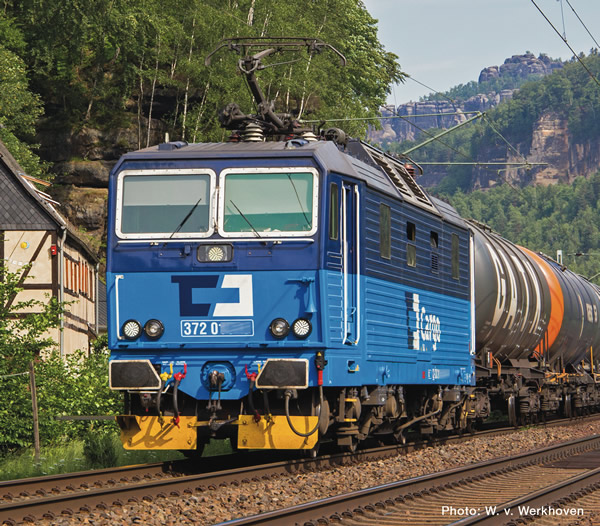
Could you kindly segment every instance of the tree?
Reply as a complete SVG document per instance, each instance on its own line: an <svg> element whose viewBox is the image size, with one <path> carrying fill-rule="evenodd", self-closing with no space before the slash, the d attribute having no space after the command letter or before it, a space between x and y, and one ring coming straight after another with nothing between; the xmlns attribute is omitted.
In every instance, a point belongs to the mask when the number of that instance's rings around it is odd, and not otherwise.
<svg viewBox="0 0 600 526"><path fill-rule="evenodd" d="M217 112L230 102L237 102L248 113L254 105L243 88L242 80L236 73L237 57L221 55L209 69L204 66L204 59L222 38L240 36L306 36L320 38L337 47L348 59L348 68L340 68L333 56L318 56L261 72L261 80L268 98L276 101L276 111L290 111L310 119L375 116L383 103L392 83L404 79L396 56L384 50L377 38L376 23L360 0L311 0L307 3L259 0L224 2L220 0L178 0L166 3L155 0L75 0L66 4L60 0L5 0L5 10L21 27L26 45L22 53L33 79L33 87L42 95L48 115L74 126L90 125L106 127L131 123L130 107L135 107L142 146L147 138L150 117L170 118L172 138L195 136L198 140L220 140L223 136L216 119ZM350 133L364 134L367 124L361 122L350 126ZM162 100L160 108L156 101L159 92ZM164 107L165 98L170 100L170 108Z"/></svg>
<svg viewBox="0 0 600 526"><path fill-rule="evenodd" d="M9 19L0 12L0 138L25 170L32 176L44 177L47 167L32 150L37 146L32 144L35 131L35 125L43 112L40 97L30 91L26 65L17 53L23 51L25 45L22 35Z"/></svg>

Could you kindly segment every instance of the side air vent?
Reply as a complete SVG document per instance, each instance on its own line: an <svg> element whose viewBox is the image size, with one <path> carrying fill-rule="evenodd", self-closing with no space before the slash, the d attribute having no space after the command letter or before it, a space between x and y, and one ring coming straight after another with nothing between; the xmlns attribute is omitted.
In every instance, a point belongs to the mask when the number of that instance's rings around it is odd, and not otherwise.
<svg viewBox="0 0 600 526"><path fill-rule="evenodd" d="M411 196L411 193L408 188L403 179L398 171L391 162L388 161L385 156L375 152L371 152L371 155L375 161L388 175L400 191L402 193L406 196Z"/></svg>
<svg viewBox="0 0 600 526"><path fill-rule="evenodd" d="M432 272L437 274L439 272L438 255L432 252L431 257L431 270Z"/></svg>
<svg viewBox="0 0 600 526"><path fill-rule="evenodd" d="M348 149L349 153L358 159L382 170L389 178L392 183L406 200L413 203L434 213L439 214L437 209L417 182L414 177L407 169L400 160L362 141L358 141L348 145Z"/></svg>

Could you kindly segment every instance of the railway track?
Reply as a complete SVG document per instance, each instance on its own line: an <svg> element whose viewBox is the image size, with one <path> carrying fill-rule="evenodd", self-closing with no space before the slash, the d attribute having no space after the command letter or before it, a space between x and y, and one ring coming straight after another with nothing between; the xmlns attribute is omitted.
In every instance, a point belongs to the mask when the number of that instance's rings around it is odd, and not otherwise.
<svg viewBox="0 0 600 526"><path fill-rule="evenodd" d="M310 525L335 523L343 526L388 525L401 525L409 523L413 526L449 525L453 526L523 524L520 510L532 510L540 516L539 510L566 506L571 519L574 508L573 495L588 496L600 487L600 467L590 469L590 465L600 466L600 435L557 445L511 457L489 461L353 492L284 509L225 522L222 526L277 525L301 524ZM558 524L555 520L547 524Z"/></svg>
<svg viewBox="0 0 600 526"><path fill-rule="evenodd" d="M274 459L272 454L266 455L261 451L254 454L207 458L193 467L194 473L190 474L190 461L183 461L109 469L15 481L0 482L0 524L14 525L24 522L34 522L40 519L49 519L118 506L131 502L149 501L160 497L185 495L230 484L236 485L251 481L267 480L296 473L328 469L334 467L387 458L431 446L433 442L412 442L405 445L378 447L354 453L326 455L313 459L296 459L265 463L266 458ZM502 428L483 431L466 436L452 436L435 440L433 444L458 443L476 436L493 436L514 432L515 428ZM573 421L561 420L545 425L550 426L565 425Z"/></svg>

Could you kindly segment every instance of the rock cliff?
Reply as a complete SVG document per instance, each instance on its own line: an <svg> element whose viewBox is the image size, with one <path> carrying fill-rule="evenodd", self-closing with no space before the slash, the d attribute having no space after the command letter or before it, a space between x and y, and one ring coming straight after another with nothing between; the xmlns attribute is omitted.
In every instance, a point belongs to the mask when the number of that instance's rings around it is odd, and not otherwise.
<svg viewBox="0 0 600 526"><path fill-rule="evenodd" d="M41 145L40 152L42 158L53 163L54 183L50 190L51 196L60 203L59 209L73 224L79 228L89 244L100 253L102 244L106 236L107 201L109 172L122 154L139 148L137 125L126 128L121 128L105 132L87 127L77 131L58 133L54 130L40 130L38 138ZM164 140L165 125L160 120L153 120L150 144L156 144ZM146 131L147 122L143 121L140 126Z"/></svg>
<svg viewBox="0 0 600 526"><path fill-rule="evenodd" d="M462 114L456 115L440 115L461 112L484 112L511 98L516 89L500 89L493 91L485 90L496 80L503 80L507 83L512 81L515 85L527 80L537 78L549 74L562 67L562 63L551 59L543 54L538 57L529 52L523 55L516 55L508 59L500 66L491 66L482 70L479 76L478 83L485 92L479 93L463 100L457 100L453 103L448 100L411 102L400 105L396 108L392 106L387 106L381 110L383 116L396 116L401 117L382 121L382 130L372 130L368 136L371 141L382 144L393 142L413 141L419 139L422 134L418 128L426 130L430 128L449 128L463 122L469 117ZM413 126L412 122L419 127Z"/></svg>
<svg viewBox="0 0 600 526"><path fill-rule="evenodd" d="M530 143L522 143L515 145L521 156L504 148L479 152L478 159L514 162L521 162L525 159L533 163L545 163L545 166L533 166L529 168L509 168L499 174L495 171L481 168L475 169L473 181L475 188L487 188L506 181L512 184L536 184L547 185L559 183L569 183L579 176L588 176L600 169L600 142L596 139L591 139L581 142L576 142L570 133L566 119L558 114L550 112L544 114L536 123Z"/></svg>

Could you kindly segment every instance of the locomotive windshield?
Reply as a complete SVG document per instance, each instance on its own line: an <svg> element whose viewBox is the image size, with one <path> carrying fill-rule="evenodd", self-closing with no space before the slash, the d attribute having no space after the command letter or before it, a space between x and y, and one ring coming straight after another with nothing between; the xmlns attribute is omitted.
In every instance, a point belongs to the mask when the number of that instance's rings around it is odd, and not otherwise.
<svg viewBox="0 0 600 526"><path fill-rule="evenodd" d="M209 235L209 228L212 232L210 217L211 213L211 174L202 173L164 173L149 175L123 172L119 182L121 187L118 194L121 199L120 216L117 221L119 230L123 237L189 237L189 235Z"/></svg>
<svg viewBox="0 0 600 526"><path fill-rule="evenodd" d="M228 169L220 172L219 191L215 192L217 177L213 171L206 169L183 170L179 169L155 170L124 170L119 175L117 183L117 202L116 231L118 236L125 239L149 239L207 238L215 233L214 214L218 211L218 234L224 237L260 238L267 237L300 237L315 234L317 227L317 192L318 182L317 171L311 168L294 168L254 168Z"/></svg>
<svg viewBox="0 0 600 526"><path fill-rule="evenodd" d="M313 171L304 170L280 170L276 172L267 170L237 171L232 170L222 175L221 186L224 190L221 197L222 201L221 205L222 235L233 235L267 237L284 233L291 235L305 235L313 232L316 228L316 177Z"/></svg>

